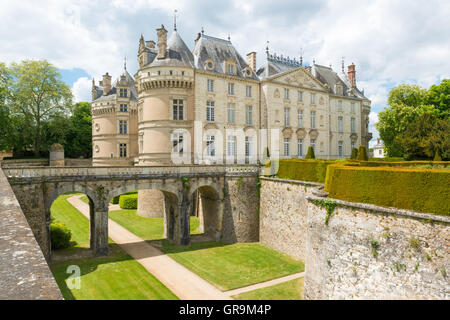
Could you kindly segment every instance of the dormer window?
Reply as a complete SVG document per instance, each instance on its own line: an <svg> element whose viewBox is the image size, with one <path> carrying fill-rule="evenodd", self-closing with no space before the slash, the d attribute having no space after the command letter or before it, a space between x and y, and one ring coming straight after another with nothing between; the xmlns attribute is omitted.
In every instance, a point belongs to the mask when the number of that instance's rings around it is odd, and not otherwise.
<svg viewBox="0 0 450 320"><path fill-rule="evenodd" d="M210 59L208 59L205 63L204 67L206 67L204 68L211 71L214 70L215 64L214 66L214 62Z"/></svg>
<svg viewBox="0 0 450 320"><path fill-rule="evenodd" d="M127 94L128 90L126 89L120 89L119 91L120 95L118 96L122 97L126 97L129 95Z"/></svg>
<svg viewBox="0 0 450 320"><path fill-rule="evenodd" d="M234 65L228 64L228 73L230 74L234 74Z"/></svg>
<svg viewBox="0 0 450 320"><path fill-rule="evenodd" d="M227 74L234 75L236 74L236 63L233 59L229 59L225 61L225 67L224 69Z"/></svg>

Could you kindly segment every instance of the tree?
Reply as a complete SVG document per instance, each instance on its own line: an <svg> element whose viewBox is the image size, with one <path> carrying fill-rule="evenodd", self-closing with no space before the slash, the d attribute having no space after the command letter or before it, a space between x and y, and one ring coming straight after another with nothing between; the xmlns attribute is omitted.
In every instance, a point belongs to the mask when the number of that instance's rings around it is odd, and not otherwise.
<svg viewBox="0 0 450 320"><path fill-rule="evenodd" d="M368 161L368 156L366 151L366 147L363 145L361 145L358 150L357 159L358 160L364 161Z"/></svg>
<svg viewBox="0 0 450 320"><path fill-rule="evenodd" d="M433 113L424 113L417 118L417 120L409 124L405 132L395 139L403 146L404 154L405 159L432 159L437 154L447 159L450 158L450 119L441 119Z"/></svg>
<svg viewBox="0 0 450 320"><path fill-rule="evenodd" d="M82 156L87 158L92 156L92 118L90 110L90 103L86 102L80 102L75 105L73 109L73 113L70 119L73 128L69 134L67 138L68 144L64 146L68 156L73 157L77 157Z"/></svg>
<svg viewBox="0 0 450 320"><path fill-rule="evenodd" d="M8 82L8 100L14 113L21 114L29 127L33 129L33 149L36 156L41 152L41 144L42 128L41 123L60 113L66 113L70 111L72 104L72 94L70 88L61 80L61 76L55 67L45 60L38 61L26 60L18 64L13 62L9 69L11 76Z"/></svg>
<svg viewBox="0 0 450 320"><path fill-rule="evenodd" d="M403 134L410 123L414 122L421 114L426 113L439 114L439 110L433 106L426 104L428 96L427 90L415 85L400 85L390 90L388 101L389 107L385 109L378 114L379 121L376 126L384 143L388 156L393 157L401 157L403 154L403 147L397 138Z"/></svg>
<svg viewBox="0 0 450 320"><path fill-rule="evenodd" d="M445 79L438 85L432 85L428 91L426 99L426 103L433 106L440 111L440 118L445 119L450 117L450 79Z"/></svg>
<svg viewBox="0 0 450 320"><path fill-rule="evenodd" d="M315 159L315 155L314 148L311 146L309 146L308 149L307 154L305 158L306 159Z"/></svg>

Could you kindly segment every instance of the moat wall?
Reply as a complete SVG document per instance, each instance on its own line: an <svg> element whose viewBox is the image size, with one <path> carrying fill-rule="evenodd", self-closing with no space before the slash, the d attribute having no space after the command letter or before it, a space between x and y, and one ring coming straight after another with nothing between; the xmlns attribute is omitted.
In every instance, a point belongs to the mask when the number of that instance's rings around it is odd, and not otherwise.
<svg viewBox="0 0 450 320"><path fill-rule="evenodd" d="M306 196L311 194L312 189L322 184L299 181L261 177L261 191L260 214L260 242L274 249L282 252L302 261L306 261L306 223L308 203Z"/></svg>
<svg viewBox="0 0 450 320"><path fill-rule="evenodd" d="M327 212L324 208L308 201L306 252L305 287L304 295L305 299L450 299L450 218L423 214L405 210L384 208L372 205L336 201L338 205L325 226ZM321 199L309 195L310 199Z"/></svg>

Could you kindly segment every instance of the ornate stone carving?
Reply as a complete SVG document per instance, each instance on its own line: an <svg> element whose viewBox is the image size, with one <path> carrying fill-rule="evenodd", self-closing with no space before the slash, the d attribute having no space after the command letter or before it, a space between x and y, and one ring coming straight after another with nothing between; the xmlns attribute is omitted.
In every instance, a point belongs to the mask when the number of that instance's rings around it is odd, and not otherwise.
<svg viewBox="0 0 450 320"><path fill-rule="evenodd" d="M280 98L280 93L278 89L275 89L274 94L274 98Z"/></svg>
<svg viewBox="0 0 450 320"><path fill-rule="evenodd" d="M309 132L310 138L314 139L318 139L317 138L319 134L318 130L316 129L311 129Z"/></svg>
<svg viewBox="0 0 450 320"><path fill-rule="evenodd" d="M298 139L303 139L306 137L306 133L307 134L305 129L303 128L298 128L296 132Z"/></svg>
<svg viewBox="0 0 450 320"><path fill-rule="evenodd" d="M282 132L284 138L290 138L292 136L293 130L289 127L287 127L283 129Z"/></svg>
<svg viewBox="0 0 450 320"><path fill-rule="evenodd" d="M358 136L356 133L352 133L350 136L351 141L355 141L354 142L357 140Z"/></svg>
<svg viewBox="0 0 450 320"><path fill-rule="evenodd" d="M218 129L218 126L214 123L208 123L204 126L204 130L214 129Z"/></svg>
<svg viewBox="0 0 450 320"><path fill-rule="evenodd" d="M319 104L322 105L324 104L324 98L321 96L319 99Z"/></svg>

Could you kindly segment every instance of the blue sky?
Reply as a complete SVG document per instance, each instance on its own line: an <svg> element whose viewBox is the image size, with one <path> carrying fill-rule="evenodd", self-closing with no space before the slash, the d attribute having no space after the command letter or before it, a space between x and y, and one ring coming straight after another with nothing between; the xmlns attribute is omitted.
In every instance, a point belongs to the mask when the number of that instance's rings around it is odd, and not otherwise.
<svg viewBox="0 0 450 320"><path fill-rule="evenodd" d="M203 27L206 34L223 38L229 37L242 56L251 51L257 51L257 66L263 63L267 41L272 52L298 58L302 48L305 62L311 63L313 59L319 64L332 66L335 71L341 71L341 59L345 56L345 65L355 62L357 70L357 84L373 102L370 127L375 137L379 136L374 127L378 114L386 105L386 99L390 88L401 83L413 83L428 87L450 77L450 1L444 0L415 1L411 0L277 0L216 1L196 0L187 1L169 0L162 1L146 0L39 0L3 0L0 12L0 60L7 63L24 59L47 59L60 69L64 80L70 85L77 101L89 101L92 77L98 80L106 72L117 78L122 69L124 56L128 56L127 68L133 75L137 68L136 57L140 33L148 40L156 40L156 29L163 23L168 30L172 30L173 10L178 9L178 31L188 46L192 49L196 35Z"/></svg>

